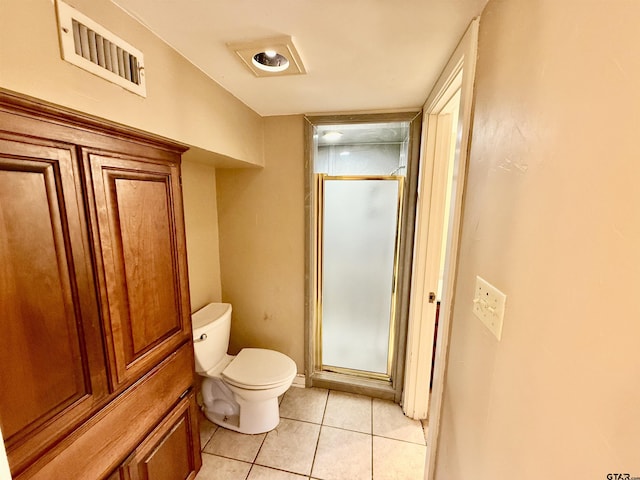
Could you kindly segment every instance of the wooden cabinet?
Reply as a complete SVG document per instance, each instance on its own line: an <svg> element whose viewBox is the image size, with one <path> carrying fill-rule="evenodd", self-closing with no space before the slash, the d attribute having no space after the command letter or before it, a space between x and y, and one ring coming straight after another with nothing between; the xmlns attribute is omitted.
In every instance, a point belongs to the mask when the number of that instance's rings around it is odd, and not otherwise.
<svg viewBox="0 0 640 480"><path fill-rule="evenodd" d="M0 422L13 478L80 478L88 480L105 478L128 458L145 467L134 472L128 467L113 474L117 477L178 480L193 477L200 466L198 436L192 391L194 375L180 179L180 146L9 94L0 92Z"/></svg>
<svg viewBox="0 0 640 480"><path fill-rule="evenodd" d="M136 449L129 458L110 475L106 480L174 480L179 479L190 480L194 479L202 463L199 456L189 455L190 451L199 450L199 445L192 444L195 438L199 443L197 416L198 412L195 396L192 392L180 401L158 426L154 429Z"/></svg>
<svg viewBox="0 0 640 480"><path fill-rule="evenodd" d="M109 476L106 480L122 480L121 471L122 470L118 469Z"/></svg>
<svg viewBox="0 0 640 480"><path fill-rule="evenodd" d="M140 445L123 467L123 480L160 480L193 479L201 465L199 457L195 460L188 452L197 446L191 445L198 429L197 422L197 406L195 402L195 397L192 392L188 397L184 398L165 419Z"/></svg>
<svg viewBox="0 0 640 480"><path fill-rule="evenodd" d="M181 201L178 166L145 162L136 157L92 149L83 148L82 152L87 188L92 194L94 201L90 211L93 238L100 260L98 280L100 285L107 352L111 369L111 384L114 389L137 378L191 336L188 290L186 282L186 249L182 232Z"/></svg>
<svg viewBox="0 0 640 480"><path fill-rule="evenodd" d="M0 131L0 309L0 416L5 443L12 463L18 469L30 461L34 451L55 441L93 411L108 394L98 313L92 279L92 269L83 214L83 200L80 194L77 162L73 146L53 143L42 139L25 139Z"/></svg>

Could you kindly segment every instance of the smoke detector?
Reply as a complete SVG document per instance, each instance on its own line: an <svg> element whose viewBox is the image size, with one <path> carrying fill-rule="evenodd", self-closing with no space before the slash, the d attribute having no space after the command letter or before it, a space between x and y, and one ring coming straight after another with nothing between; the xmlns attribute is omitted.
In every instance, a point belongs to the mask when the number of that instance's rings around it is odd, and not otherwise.
<svg viewBox="0 0 640 480"><path fill-rule="evenodd" d="M276 76L305 74L306 70L290 36L282 36L249 42L235 43L228 43L227 47L238 56L254 75L258 77Z"/></svg>

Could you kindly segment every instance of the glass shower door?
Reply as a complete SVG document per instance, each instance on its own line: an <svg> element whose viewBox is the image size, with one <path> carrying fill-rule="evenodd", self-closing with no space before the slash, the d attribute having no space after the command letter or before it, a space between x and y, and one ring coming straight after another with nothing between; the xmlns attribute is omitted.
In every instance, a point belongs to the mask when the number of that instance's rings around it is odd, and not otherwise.
<svg viewBox="0 0 640 480"><path fill-rule="evenodd" d="M403 181L403 177L335 177L320 175L321 232L319 298L321 318L321 354L323 370L345 371L389 378L391 366L395 311L395 280L397 273L398 237Z"/></svg>

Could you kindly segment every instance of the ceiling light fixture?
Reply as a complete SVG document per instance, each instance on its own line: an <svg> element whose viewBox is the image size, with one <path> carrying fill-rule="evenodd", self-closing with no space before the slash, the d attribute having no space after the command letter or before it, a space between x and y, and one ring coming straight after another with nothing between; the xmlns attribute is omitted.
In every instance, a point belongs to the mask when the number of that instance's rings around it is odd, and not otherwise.
<svg viewBox="0 0 640 480"><path fill-rule="evenodd" d="M256 77L283 76L288 75L305 74L306 72L301 59L290 36L280 36L247 42L233 43L226 44L230 50L235 53Z"/></svg>
<svg viewBox="0 0 640 480"><path fill-rule="evenodd" d="M289 67L289 61L285 56L278 53L274 50L266 50L255 54L252 58L252 62L255 67L268 72L281 72L285 70Z"/></svg>
<svg viewBox="0 0 640 480"><path fill-rule="evenodd" d="M330 142L334 142L338 140L342 137L343 133L336 131L326 131L322 136L323 139Z"/></svg>

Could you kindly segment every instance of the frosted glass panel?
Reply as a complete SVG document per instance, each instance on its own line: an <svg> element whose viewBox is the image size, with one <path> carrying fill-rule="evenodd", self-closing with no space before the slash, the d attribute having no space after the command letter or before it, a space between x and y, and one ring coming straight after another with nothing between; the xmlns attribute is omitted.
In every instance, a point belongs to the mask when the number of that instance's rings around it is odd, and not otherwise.
<svg viewBox="0 0 640 480"><path fill-rule="evenodd" d="M396 239L399 180L367 180L324 179L322 285L322 365L353 369L385 374L387 370L392 297L392 286Z"/></svg>

